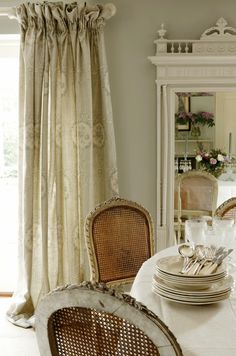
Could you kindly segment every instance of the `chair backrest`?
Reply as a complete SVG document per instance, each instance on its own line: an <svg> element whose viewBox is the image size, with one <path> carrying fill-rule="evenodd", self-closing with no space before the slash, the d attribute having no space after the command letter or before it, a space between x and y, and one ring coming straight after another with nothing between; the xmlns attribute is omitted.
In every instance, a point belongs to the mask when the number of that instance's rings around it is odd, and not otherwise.
<svg viewBox="0 0 236 356"><path fill-rule="evenodd" d="M215 216L225 219L234 219L235 224L236 222L236 197L232 197L224 202L217 208L215 212Z"/></svg>
<svg viewBox="0 0 236 356"><path fill-rule="evenodd" d="M194 217L194 216L205 215L213 216L217 205L218 187L218 183L216 178L211 174L207 172L199 170L192 170L179 175L177 182L177 198L177 208L179 216Z"/></svg>
<svg viewBox="0 0 236 356"><path fill-rule="evenodd" d="M74 285L68 286L64 288L59 288L45 296L37 308L35 318L35 325L37 340L41 356L63 356L67 355L86 356L167 356L182 355L181 349L174 335L162 321L152 312L139 302L138 304L132 296L119 294L102 283L97 283L85 282L78 286Z"/></svg>
<svg viewBox="0 0 236 356"><path fill-rule="evenodd" d="M153 255L154 251L153 229L153 225L151 217L147 210L138 204L118 197L113 198L99 205L89 215L86 220L86 242L89 258L91 276L91 280L97 282L101 281L112 285L128 283L132 282L142 264Z"/></svg>

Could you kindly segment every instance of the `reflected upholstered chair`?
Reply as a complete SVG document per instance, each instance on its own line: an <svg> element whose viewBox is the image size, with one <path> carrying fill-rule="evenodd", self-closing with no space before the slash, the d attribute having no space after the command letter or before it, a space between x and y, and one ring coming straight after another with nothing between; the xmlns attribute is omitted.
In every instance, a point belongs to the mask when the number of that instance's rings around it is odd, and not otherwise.
<svg viewBox="0 0 236 356"><path fill-rule="evenodd" d="M232 197L224 202L217 208L215 212L215 216L218 217L225 219L234 219L234 223L236 223L236 197Z"/></svg>
<svg viewBox="0 0 236 356"><path fill-rule="evenodd" d="M137 203L117 197L114 197L96 207L87 217L85 226L86 230L86 241L89 259L91 276L90 277L91 281L96 282L104 282L115 287L122 286L126 288L125 284L131 284L141 266L145 261L153 255L154 249L153 226L151 217L147 210Z"/></svg>
<svg viewBox="0 0 236 356"><path fill-rule="evenodd" d="M213 217L216 209L217 204L218 190L218 183L216 178L211 174L207 172L199 170L192 170L181 174L176 178L175 187L175 230L177 231L178 241L179 242L180 237L184 229L184 220L200 216L208 216Z"/></svg>
<svg viewBox="0 0 236 356"><path fill-rule="evenodd" d="M130 296L117 293L115 290L110 289L103 283L97 283L85 282L80 285L70 285L63 288L59 288L51 292L44 297L36 310L35 321L36 336L41 356L160 356L169 356L182 355L181 349L174 335L162 321L152 312L143 305Z"/></svg>

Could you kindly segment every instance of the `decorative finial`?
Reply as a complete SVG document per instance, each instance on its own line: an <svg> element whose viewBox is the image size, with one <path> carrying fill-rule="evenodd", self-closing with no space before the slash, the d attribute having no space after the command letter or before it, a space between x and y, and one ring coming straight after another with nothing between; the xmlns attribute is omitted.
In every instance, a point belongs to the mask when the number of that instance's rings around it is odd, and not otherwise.
<svg viewBox="0 0 236 356"><path fill-rule="evenodd" d="M167 30L164 29L164 25L162 22L161 27L161 29L157 31L160 38L160 39L164 39L165 33L166 35Z"/></svg>
<svg viewBox="0 0 236 356"><path fill-rule="evenodd" d="M228 23L227 22L223 17L222 17L218 19L216 23L218 27L222 28L226 27Z"/></svg>
<svg viewBox="0 0 236 356"><path fill-rule="evenodd" d="M116 11L116 9L115 5L111 3L108 3L104 5L103 8L101 16L105 18L106 20L111 18L111 17L115 15Z"/></svg>

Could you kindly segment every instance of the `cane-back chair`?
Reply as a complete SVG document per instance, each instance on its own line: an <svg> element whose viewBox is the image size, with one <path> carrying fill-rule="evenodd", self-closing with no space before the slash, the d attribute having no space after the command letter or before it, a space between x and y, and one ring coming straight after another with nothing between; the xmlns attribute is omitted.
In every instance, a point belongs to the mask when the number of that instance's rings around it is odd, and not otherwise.
<svg viewBox="0 0 236 356"><path fill-rule="evenodd" d="M162 321L152 312L143 305L130 296L120 294L101 283L84 282L80 285L72 285L57 289L45 296L36 310L35 321L36 336L41 356L135 356L167 356L182 355L181 349L174 335Z"/></svg>
<svg viewBox="0 0 236 356"><path fill-rule="evenodd" d="M86 220L86 242L89 259L91 276L90 277L92 281L97 282L101 281L113 286L124 285L132 282L142 264L153 255L154 249L153 226L151 217L147 210L137 203L117 197L113 198L99 205L89 215Z"/></svg>
<svg viewBox="0 0 236 356"><path fill-rule="evenodd" d="M234 223L236 223L236 197L232 197L224 202L217 208L215 212L215 216L224 219L234 219Z"/></svg>
<svg viewBox="0 0 236 356"><path fill-rule="evenodd" d="M184 229L184 223L186 219L188 219L200 216L208 216L213 217L216 209L217 204L218 190L218 183L216 178L211 174L207 172L200 170L192 170L181 174L177 177L175 190L177 193L175 197L175 228L179 239L181 234Z"/></svg>

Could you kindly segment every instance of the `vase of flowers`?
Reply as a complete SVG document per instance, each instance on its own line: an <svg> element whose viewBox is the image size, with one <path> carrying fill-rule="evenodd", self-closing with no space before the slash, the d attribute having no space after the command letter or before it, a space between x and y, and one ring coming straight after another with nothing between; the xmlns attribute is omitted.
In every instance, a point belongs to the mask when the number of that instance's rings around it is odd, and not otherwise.
<svg viewBox="0 0 236 356"><path fill-rule="evenodd" d="M198 139L201 135L201 131L199 126L197 125L192 125L191 130L191 136L194 138Z"/></svg>
<svg viewBox="0 0 236 356"><path fill-rule="evenodd" d="M210 173L216 177L218 177L223 173L225 165L226 164L228 163L228 158L225 152L224 151L223 153L221 149L213 149L208 152L202 148L196 152L195 160L199 163L200 169L201 169Z"/></svg>
<svg viewBox="0 0 236 356"><path fill-rule="evenodd" d="M214 114L210 112L200 111L198 112L193 114L192 121L193 124L196 124L204 126L213 127L215 125L214 118Z"/></svg>
<svg viewBox="0 0 236 356"><path fill-rule="evenodd" d="M210 112L200 111L196 113L181 111L180 111L175 114L176 122L177 125L184 126L186 127L185 130L190 130L191 126L192 127L191 131L191 135L194 137L198 137L202 134L201 133L199 125L210 127L212 127L215 125L214 118L214 114Z"/></svg>

